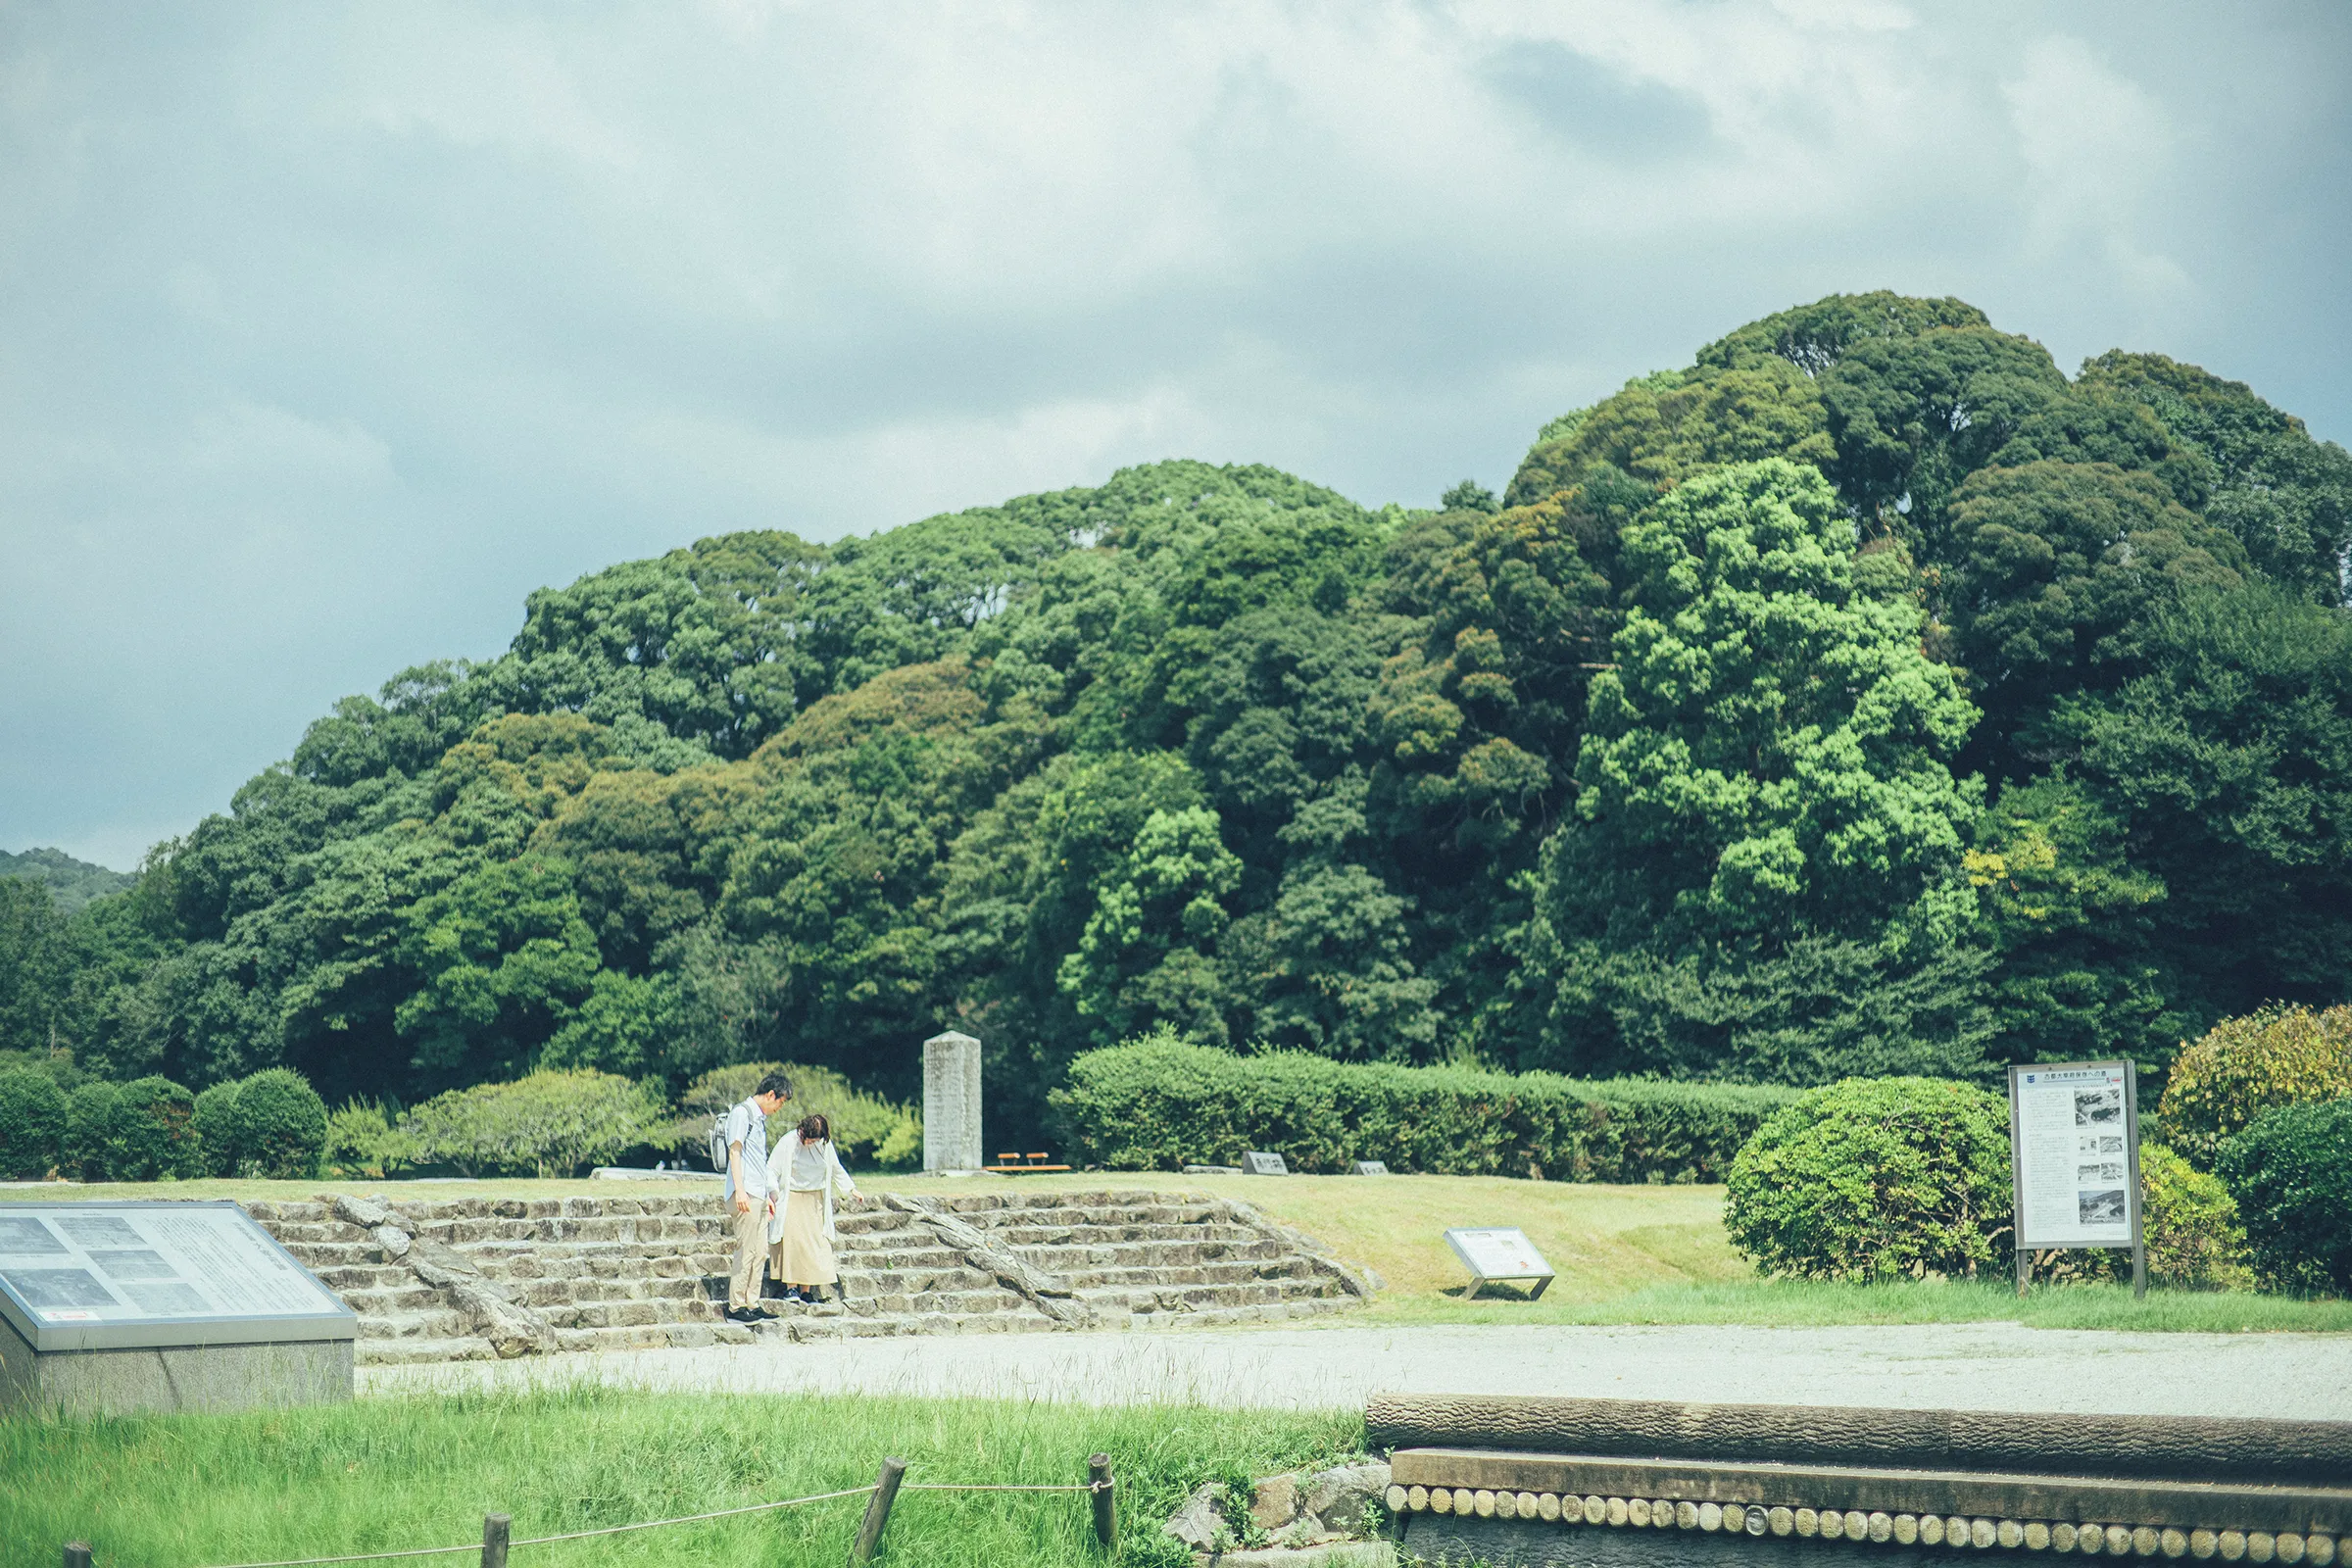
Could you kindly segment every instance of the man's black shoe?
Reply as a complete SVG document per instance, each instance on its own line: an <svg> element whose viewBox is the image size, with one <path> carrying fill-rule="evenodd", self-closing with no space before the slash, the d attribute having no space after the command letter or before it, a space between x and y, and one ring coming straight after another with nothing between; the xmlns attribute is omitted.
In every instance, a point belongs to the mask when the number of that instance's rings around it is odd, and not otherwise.
<svg viewBox="0 0 2352 1568"><path fill-rule="evenodd" d="M760 1310L749 1308L741 1308L730 1306L725 1311L725 1316L729 1321L745 1324L753 1324L767 1320L770 1314Z"/></svg>

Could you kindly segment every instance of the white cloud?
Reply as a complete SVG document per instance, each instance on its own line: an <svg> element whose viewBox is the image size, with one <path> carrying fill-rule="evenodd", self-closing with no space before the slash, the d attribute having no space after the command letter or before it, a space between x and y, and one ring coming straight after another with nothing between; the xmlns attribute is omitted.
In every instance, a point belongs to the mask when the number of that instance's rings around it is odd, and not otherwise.
<svg viewBox="0 0 2352 1568"><path fill-rule="evenodd" d="M2059 35L2037 39L2026 49L2020 70L2001 84L2028 174L2031 213L2029 242L2039 257L2050 258L2072 244L2086 243L2112 266L2120 281L2136 290L2179 290L2189 281L2180 265L2150 245L2146 234L2152 210L2166 183L2178 140L2166 112L2145 90L2115 72L2082 40Z"/></svg>
<svg viewBox="0 0 2352 1568"><path fill-rule="evenodd" d="M12 661L0 733L43 735L46 756L0 755L0 845L101 843L212 808L328 702L419 658L495 651L531 587L733 526L787 526L823 539L1176 455L1273 462L1370 501L1426 501L1466 472L1497 485L1539 423L1767 311L1845 287L1962 294L2070 358L2129 339L2315 392L2280 400L2340 435L2351 354L2310 348L2344 281L2345 23L2324 7L2233 16L2096 2L2052 37L2040 7L1940 9L1860 0L1694 5L1663 0L1075 7L971 0L874 8L781 4L473 7L428 1L394 7L51 8L0 22L0 656Z"/></svg>

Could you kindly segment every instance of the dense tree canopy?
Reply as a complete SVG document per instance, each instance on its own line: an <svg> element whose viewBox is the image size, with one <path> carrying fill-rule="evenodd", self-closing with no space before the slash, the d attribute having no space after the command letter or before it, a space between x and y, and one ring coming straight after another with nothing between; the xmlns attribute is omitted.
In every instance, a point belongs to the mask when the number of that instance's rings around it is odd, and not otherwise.
<svg viewBox="0 0 2352 1568"><path fill-rule="evenodd" d="M129 890L68 906L39 880L0 876L0 1049L126 1080L159 1073L196 1088L284 1063L329 1095L416 1098L540 1068L593 1068L677 1084L715 1064L780 1058L838 1066L870 1090L910 1093L919 1039L953 1025L984 1039L1000 1131L1029 1134L1075 1054L1163 1024L1197 1040L1381 1059L1818 1083L1850 1071L1979 1074L2004 1060L2129 1052L2159 1073L2178 1040L2269 999L2328 1004L2352 997L2351 459L2238 384L2152 354L2104 354L2074 377L1960 301L1840 295L1765 318L1543 428L1500 496L1466 479L1430 511L1372 510L1275 470L1174 461L823 547L772 530L710 539L534 594L507 654L421 666L337 706L217 814L157 851Z"/></svg>

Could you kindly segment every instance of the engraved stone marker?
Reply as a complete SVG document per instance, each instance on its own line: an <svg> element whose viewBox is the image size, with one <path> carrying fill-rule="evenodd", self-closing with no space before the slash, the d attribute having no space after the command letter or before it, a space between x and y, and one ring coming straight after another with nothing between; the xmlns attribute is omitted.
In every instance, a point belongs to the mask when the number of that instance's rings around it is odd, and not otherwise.
<svg viewBox="0 0 2352 1568"><path fill-rule="evenodd" d="M950 1030L924 1042L924 1168L927 1173L977 1171L985 1164L982 1147L981 1043L973 1037Z"/></svg>
<svg viewBox="0 0 2352 1568"><path fill-rule="evenodd" d="M1384 1162L1377 1160L1357 1160L1352 1162L1350 1174L1361 1176L1385 1176L1390 1174Z"/></svg>
<svg viewBox="0 0 2352 1568"><path fill-rule="evenodd" d="M101 1200L13 1205L0 1218L0 1408L60 1404L83 1412L228 1408L346 1400L352 1396L357 1318L351 1310L233 1201Z"/></svg>
<svg viewBox="0 0 2352 1568"><path fill-rule="evenodd" d="M1244 1157L1244 1172L1252 1175L1289 1175L1287 1165L1283 1155L1278 1152L1246 1152Z"/></svg>

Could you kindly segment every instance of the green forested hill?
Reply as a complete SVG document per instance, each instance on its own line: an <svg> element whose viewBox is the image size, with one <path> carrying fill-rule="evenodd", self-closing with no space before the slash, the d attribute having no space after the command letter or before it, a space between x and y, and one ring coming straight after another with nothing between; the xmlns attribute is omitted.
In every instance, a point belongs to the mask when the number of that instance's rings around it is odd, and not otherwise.
<svg viewBox="0 0 2352 1568"><path fill-rule="evenodd" d="M94 899L123 891L136 881L136 877L78 859L58 849L42 848L16 853L0 852L0 877L22 877L47 886L61 913L71 914Z"/></svg>
<svg viewBox="0 0 2352 1568"><path fill-rule="evenodd" d="M1855 1070L1976 1071L2007 1058L2129 1051L2159 1071L2181 1036L2273 998L2333 1004L2352 995L2352 638L2341 570L2352 533L2352 459L2238 385L2155 356L2107 354L2074 377L1963 303L1843 296L1766 318L1544 428L1500 500L1465 484L1438 511L1372 510L1275 470L1172 462L825 547L774 532L728 535L535 594L505 657L412 669L337 710L156 861L137 890L66 920L18 912L0 939L0 1047L60 1033L92 1068L203 1083L282 1059L328 1093L409 1097L555 1062L668 1077L750 1056L835 1063L874 1090L909 1092L919 1039L951 1024L984 1039L1004 1134L1025 1126L1070 1054L1164 1021L1197 1038L1369 1057L1813 1082Z"/></svg>

